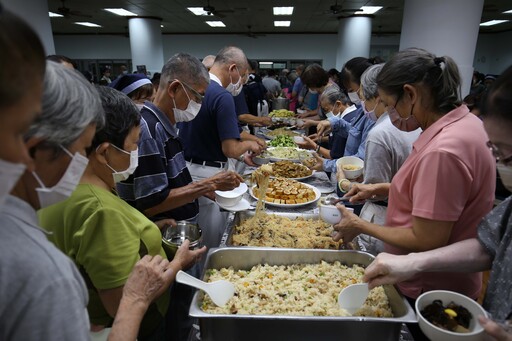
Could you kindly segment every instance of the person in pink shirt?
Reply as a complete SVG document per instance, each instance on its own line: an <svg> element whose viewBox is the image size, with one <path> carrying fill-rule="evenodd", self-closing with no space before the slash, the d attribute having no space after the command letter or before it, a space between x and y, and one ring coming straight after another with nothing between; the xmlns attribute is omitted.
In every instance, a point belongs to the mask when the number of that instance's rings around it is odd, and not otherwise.
<svg viewBox="0 0 512 341"><path fill-rule="evenodd" d="M486 145L487 137L481 120L470 113L468 108L459 101L460 76L454 60L448 56L438 57L422 49L412 48L399 52L384 66L377 79L380 98L386 106L391 120L396 127L403 131L411 131L421 127L424 131L413 145L413 150L390 184L376 184L354 185L345 196L353 196L350 201L371 200L389 196L386 226L379 226L360 219L342 206L337 205L344 217L334 228L338 232L334 240L342 239L348 242L362 232L375 237L385 242L385 251L394 254L406 254L434 249L477 236L477 224L491 210L494 200L496 162ZM454 290L473 298L478 298L481 287L481 273L421 273L398 285L405 296L414 301L422 292L438 289Z"/></svg>

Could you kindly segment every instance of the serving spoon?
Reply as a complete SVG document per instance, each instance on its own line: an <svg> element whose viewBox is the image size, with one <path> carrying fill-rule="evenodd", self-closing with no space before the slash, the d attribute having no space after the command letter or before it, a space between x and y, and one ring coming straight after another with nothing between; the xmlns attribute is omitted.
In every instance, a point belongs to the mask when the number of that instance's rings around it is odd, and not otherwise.
<svg viewBox="0 0 512 341"><path fill-rule="evenodd" d="M340 308L345 310L352 315L359 309L361 308L367 297L369 292L368 285L367 283L360 283L356 284L350 285L341 290L338 299L338 304Z"/></svg>
<svg viewBox="0 0 512 341"><path fill-rule="evenodd" d="M202 290L207 293L213 302L215 304L220 307L224 306L233 296L235 292L235 286L230 282L225 280L221 280L210 283L205 282L198 279L192 276L185 272L180 270L176 275L176 281L180 283L188 285Z"/></svg>

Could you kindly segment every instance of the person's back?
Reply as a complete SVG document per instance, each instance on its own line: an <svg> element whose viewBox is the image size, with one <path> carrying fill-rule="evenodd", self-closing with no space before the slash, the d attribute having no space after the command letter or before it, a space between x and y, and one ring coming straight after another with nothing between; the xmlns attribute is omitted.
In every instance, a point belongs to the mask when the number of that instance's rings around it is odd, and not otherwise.
<svg viewBox="0 0 512 341"><path fill-rule="evenodd" d="M244 87L244 91L247 104L249 111L249 113L255 116L258 116L258 104L262 105L265 99L265 95L267 91L261 82L256 81L256 78L248 82Z"/></svg>

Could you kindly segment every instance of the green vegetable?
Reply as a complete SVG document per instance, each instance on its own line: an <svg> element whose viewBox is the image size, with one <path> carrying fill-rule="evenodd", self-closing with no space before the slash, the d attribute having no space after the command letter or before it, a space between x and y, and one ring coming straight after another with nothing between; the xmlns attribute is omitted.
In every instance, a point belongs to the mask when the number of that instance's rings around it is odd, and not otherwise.
<svg viewBox="0 0 512 341"><path fill-rule="evenodd" d="M296 145L292 137L284 135L278 135L270 142L269 143L270 146L275 147L295 147Z"/></svg>

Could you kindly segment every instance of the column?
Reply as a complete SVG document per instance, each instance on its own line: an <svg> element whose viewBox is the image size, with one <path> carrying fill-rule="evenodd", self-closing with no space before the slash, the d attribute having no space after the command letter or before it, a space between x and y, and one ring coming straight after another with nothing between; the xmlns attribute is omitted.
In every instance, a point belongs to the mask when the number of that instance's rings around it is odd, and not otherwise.
<svg viewBox="0 0 512 341"><path fill-rule="evenodd" d="M469 93L473 70L473 63L484 0L474 0L470 1L464 0L405 0L400 45L400 50L410 47L416 47L425 49L439 56L447 55L453 58L457 64L462 78L461 98L465 97Z"/></svg>
<svg viewBox="0 0 512 341"><path fill-rule="evenodd" d="M34 30L38 34L47 55L55 54L55 48L49 13L48 2L39 0L13 0L11 1L3 1L3 6L7 9L24 19Z"/></svg>
<svg viewBox="0 0 512 341"><path fill-rule="evenodd" d="M161 29L161 19L153 17L131 17L129 20L129 33L132 61L132 65L134 69L139 65L145 65L147 70L153 74L156 72L160 72L164 64L162 36Z"/></svg>
<svg viewBox="0 0 512 341"><path fill-rule="evenodd" d="M339 20L338 35L337 37L338 41L338 45L336 61L336 67L340 70L347 61L355 57L369 57L370 51L371 32L372 18L368 16L355 16L353 17L343 18Z"/></svg>

